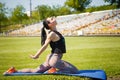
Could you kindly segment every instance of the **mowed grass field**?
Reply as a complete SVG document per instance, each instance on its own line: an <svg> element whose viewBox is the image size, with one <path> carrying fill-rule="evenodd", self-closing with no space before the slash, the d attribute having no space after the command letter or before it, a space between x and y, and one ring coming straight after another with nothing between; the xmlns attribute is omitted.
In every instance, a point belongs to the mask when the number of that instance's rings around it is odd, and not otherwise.
<svg viewBox="0 0 120 80"><path fill-rule="evenodd" d="M82 70L91 69L101 69L105 71L107 75L107 77L113 77L120 76L120 37L65 37L66 41L67 52L68 53L64 54L63 60L65 60L75 65L78 69ZM30 54L35 54L40 47L41 47L40 42L40 37L0 37L0 80L88 80L88 78L75 77L71 76L52 75L42 75L32 76L4 76L1 74L9 68L9 67L14 66L18 71L18 69L29 68L34 68L38 67L41 63L43 63L46 57L46 55L50 53L50 47L48 47L46 51L39 57L39 59L34 60L29 57Z"/></svg>

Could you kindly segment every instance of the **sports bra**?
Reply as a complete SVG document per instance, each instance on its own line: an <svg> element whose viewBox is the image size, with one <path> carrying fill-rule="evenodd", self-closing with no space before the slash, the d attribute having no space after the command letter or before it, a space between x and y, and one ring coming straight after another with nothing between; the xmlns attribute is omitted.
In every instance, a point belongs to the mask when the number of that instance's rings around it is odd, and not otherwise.
<svg viewBox="0 0 120 80"><path fill-rule="evenodd" d="M57 31L52 31L54 32L61 38L59 40L54 42L52 40L50 43L50 47L52 48L51 52L54 53L61 54L66 53L66 49L65 40L63 36ZM50 30L49 34L51 32Z"/></svg>

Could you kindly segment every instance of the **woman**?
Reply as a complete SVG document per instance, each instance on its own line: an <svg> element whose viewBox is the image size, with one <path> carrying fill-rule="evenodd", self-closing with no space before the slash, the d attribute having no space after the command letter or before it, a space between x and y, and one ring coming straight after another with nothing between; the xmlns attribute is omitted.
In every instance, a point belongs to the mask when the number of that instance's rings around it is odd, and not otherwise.
<svg viewBox="0 0 120 80"><path fill-rule="evenodd" d="M50 44L50 46L52 50L51 49L51 54L48 55L45 62L36 69L26 69L18 70L17 72L38 72L42 73L48 70L48 71L52 71L50 70L54 71L52 73L58 70L61 72L68 73L76 73L77 71L77 70L74 66L69 63L65 61L61 60L63 56L64 53L66 53L65 39L64 38L57 30L56 27L57 23L55 18L54 17L50 17L43 21L43 27L41 33L41 42L42 46L37 52L35 55L31 55L29 56L33 59L35 59L39 58L40 55L45 51L49 44ZM13 72L16 72L16 70L15 70L13 66L12 68L8 70L7 72L9 72L9 70L13 70Z"/></svg>

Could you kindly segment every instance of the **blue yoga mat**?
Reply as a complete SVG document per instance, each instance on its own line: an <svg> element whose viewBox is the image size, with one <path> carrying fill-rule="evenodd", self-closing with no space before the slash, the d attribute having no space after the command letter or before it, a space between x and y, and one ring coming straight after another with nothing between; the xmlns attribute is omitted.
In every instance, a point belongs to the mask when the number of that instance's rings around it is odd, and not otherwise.
<svg viewBox="0 0 120 80"><path fill-rule="evenodd" d="M105 80L107 79L106 74L103 70L79 70L77 74L72 74L58 73L51 74L45 73L22 73L18 72L10 74L4 74L4 76L17 76L30 75L46 75L44 74L51 75L57 75L55 74L60 75L72 76L76 76L85 77L92 78L96 79Z"/></svg>

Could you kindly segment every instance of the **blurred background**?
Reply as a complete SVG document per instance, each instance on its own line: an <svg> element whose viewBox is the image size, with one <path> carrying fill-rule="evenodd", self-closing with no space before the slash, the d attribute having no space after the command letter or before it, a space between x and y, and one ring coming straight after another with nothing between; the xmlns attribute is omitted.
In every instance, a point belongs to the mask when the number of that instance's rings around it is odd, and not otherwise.
<svg viewBox="0 0 120 80"><path fill-rule="evenodd" d="M57 28L64 36L85 36L98 35L115 35L119 36L120 34L120 0L58 0L50 0L52 1L44 0L0 0L0 36L40 36L42 25L42 20L48 17L55 16L58 23Z"/></svg>

